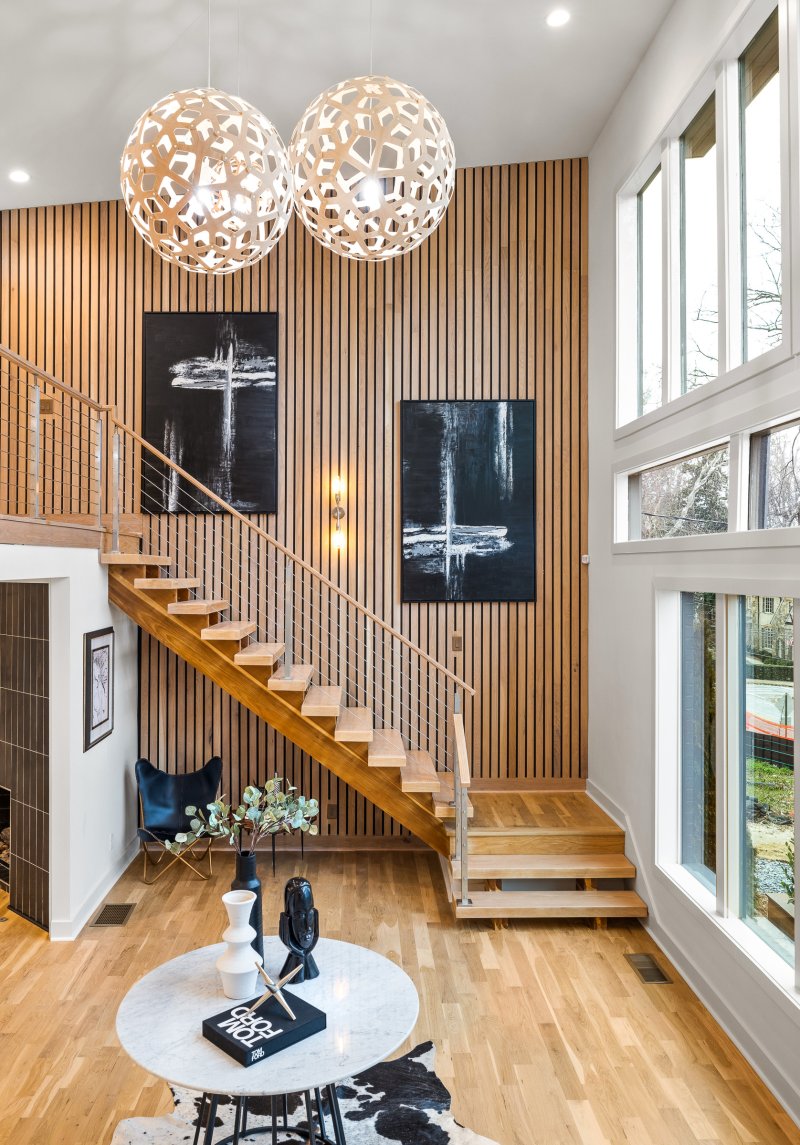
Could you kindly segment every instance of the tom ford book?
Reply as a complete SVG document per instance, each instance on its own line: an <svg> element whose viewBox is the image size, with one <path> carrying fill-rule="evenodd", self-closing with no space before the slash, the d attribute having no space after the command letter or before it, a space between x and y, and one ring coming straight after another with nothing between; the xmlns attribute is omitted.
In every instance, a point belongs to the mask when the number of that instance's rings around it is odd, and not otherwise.
<svg viewBox="0 0 800 1145"><path fill-rule="evenodd" d="M248 1009L252 1002L243 1002L202 1022L203 1036L246 1068L321 1031L326 1028L326 1013L286 990L282 993L297 1018L293 1021L274 998L270 998L249 1015Z"/></svg>

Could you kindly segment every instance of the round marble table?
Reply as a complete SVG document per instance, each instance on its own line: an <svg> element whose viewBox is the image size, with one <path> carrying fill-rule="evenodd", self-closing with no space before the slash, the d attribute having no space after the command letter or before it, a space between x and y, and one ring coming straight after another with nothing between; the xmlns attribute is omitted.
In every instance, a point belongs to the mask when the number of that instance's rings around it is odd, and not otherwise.
<svg viewBox="0 0 800 1145"><path fill-rule="evenodd" d="M286 989L326 1012L327 1029L245 1069L201 1035L201 1021L235 1004L224 996L215 963L225 944L197 949L161 965L139 980L128 992L119 1007L116 1025L119 1041L132 1059L144 1069L175 1086L211 1095L230 1095L235 1098L263 1097L328 1090L335 1104L335 1083L385 1060L408 1037L416 1022L419 1007L417 991L409 976L399 967L375 951L341 941L321 938L313 953L321 974L318 978ZM288 952L277 937L264 938L265 968L275 980ZM204 1140L210 1144L212 1136L207 1133Z"/></svg>

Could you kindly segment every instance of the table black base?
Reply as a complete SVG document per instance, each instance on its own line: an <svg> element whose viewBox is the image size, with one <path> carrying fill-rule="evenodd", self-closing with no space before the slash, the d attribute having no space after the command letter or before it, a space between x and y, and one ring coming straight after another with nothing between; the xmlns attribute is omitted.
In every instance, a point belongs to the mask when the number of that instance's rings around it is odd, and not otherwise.
<svg viewBox="0 0 800 1145"><path fill-rule="evenodd" d="M293 1127L288 1124L288 1095L271 1096L270 1124L248 1129L248 1097L235 1098L234 1132L214 1142L215 1123L219 1098L215 1095L204 1093L200 1109L193 1145L200 1145L202 1132L202 1145L238 1145L246 1137L271 1134L271 1145L301 1141L307 1142L311 1145L347 1145L335 1085L329 1085L324 1091L328 1106L327 1117L323 1110L322 1090L303 1092L308 1127ZM333 1137L327 1135L327 1121L331 1121ZM207 1123L203 1132L203 1120ZM316 1104L316 1119L313 1113Z"/></svg>

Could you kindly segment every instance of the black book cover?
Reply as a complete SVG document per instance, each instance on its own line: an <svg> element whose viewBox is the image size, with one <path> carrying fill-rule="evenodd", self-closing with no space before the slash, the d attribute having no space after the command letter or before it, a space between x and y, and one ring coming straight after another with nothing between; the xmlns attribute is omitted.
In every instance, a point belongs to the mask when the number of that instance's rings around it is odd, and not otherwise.
<svg viewBox="0 0 800 1145"><path fill-rule="evenodd" d="M319 1032L326 1028L326 1014L285 989L283 995L296 1017L294 1022L273 996L251 1013L246 1013L253 1001L244 1001L225 1011L204 1020L202 1026L203 1036L242 1065L247 1067Z"/></svg>

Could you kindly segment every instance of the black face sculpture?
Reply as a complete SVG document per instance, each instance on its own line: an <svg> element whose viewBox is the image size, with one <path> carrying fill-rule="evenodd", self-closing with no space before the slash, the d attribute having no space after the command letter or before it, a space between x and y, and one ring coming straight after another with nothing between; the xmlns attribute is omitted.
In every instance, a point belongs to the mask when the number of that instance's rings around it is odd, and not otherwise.
<svg viewBox="0 0 800 1145"><path fill-rule="evenodd" d="M313 895L310 883L304 877L294 877L287 882L284 893L284 910L280 917L279 933L281 940L289 949L290 953L281 971L282 977L300 964L302 968L292 981L299 982L317 977L319 972L311 953L319 938L319 915L313 904Z"/></svg>

